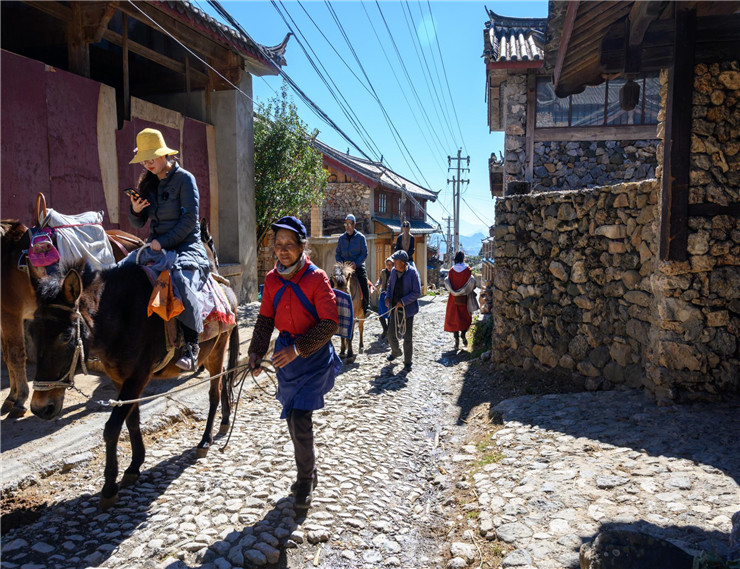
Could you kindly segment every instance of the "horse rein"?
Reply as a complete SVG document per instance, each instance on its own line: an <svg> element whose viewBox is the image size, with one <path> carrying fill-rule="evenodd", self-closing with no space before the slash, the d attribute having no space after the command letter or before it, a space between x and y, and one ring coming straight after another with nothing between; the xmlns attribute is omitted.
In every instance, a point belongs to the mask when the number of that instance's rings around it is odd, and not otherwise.
<svg viewBox="0 0 740 569"><path fill-rule="evenodd" d="M40 380L33 380L33 389L39 391L47 391L60 388L69 389L76 389L74 383L74 378L78 360L80 362L84 375L88 373L85 362L85 355L81 332L82 318L78 303L73 307L57 304L50 304L47 308L53 308L71 312L77 316L75 330L75 349L69 369L62 377L54 381Z"/></svg>

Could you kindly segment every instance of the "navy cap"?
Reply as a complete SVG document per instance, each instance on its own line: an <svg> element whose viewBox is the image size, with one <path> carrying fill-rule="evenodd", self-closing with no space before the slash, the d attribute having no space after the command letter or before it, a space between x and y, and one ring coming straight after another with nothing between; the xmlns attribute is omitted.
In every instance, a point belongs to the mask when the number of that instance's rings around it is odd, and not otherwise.
<svg viewBox="0 0 740 569"><path fill-rule="evenodd" d="M403 263L408 263L409 259L409 257L406 251L404 250L397 250L392 256L393 260L399 260L405 262Z"/></svg>
<svg viewBox="0 0 740 569"><path fill-rule="evenodd" d="M293 216L284 216L271 225L271 229L276 232L279 229L287 229L296 233L301 241L305 241L307 237L306 229L302 222L297 218Z"/></svg>

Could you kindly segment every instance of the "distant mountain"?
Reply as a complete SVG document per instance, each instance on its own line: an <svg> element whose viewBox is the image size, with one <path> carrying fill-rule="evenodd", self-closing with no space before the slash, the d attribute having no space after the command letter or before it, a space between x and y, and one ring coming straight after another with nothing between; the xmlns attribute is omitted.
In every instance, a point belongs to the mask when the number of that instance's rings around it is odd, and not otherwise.
<svg viewBox="0 0 740 569"><path fill-rule="evenodd" d="M482 240L488 237L480 231L470 236L459 236L461 248L465 251L466 255L478 255L482 246Z"/></svg>

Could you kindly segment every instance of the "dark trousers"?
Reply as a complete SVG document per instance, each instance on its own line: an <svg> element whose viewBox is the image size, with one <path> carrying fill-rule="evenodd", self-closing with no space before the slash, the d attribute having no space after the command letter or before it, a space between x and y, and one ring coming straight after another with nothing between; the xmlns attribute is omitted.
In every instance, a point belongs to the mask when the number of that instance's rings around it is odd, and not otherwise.
<svg viewBox="0 0 740 569"><path fill-rule="evenodd" d="M367 310L369 303L370 298L366 268L364 264L356 266L355 273L358 279L363 298L363 308Z"/></svg>
<svg viewBox="0 0 740 569"><path fill-rule="evenodd" d="M405 319L406 323L406 329L403 341L403 348L404 364L412 364L413 346L413 323L414 315ZM399 354L400 350L396 326L396 317L394 312L390 316L390 320L387 338L391 349L391 353L395 355Z"/></svg>
<svg viewBox="0 0 740 569"><path fill-rule="evenodd" d="M312 421L312 411L308 410L302 410L292 409L287 419L287 423L289 431L294 447L295 458L297 471L297 480L312 480L316 471L315 460L314 441Z"/></svg>

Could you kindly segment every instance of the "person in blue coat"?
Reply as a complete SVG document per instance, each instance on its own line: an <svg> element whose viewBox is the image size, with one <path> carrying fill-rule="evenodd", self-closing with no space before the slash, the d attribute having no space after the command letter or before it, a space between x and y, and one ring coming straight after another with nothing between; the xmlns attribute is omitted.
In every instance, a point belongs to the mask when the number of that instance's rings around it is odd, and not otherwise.
<svg viewBox="0 0 740 569"><path fill-rule="evenodd" d="M403 249L393 254L394 267L391 272L386 299L386 306L394 311L390 314L390 323L387 337L391 348L391 353L386 359L392 361L404 354L404 369L409 372L412 367L413 345L413 320L419 309L419 299L421 295L421 286L419 274L414 265L409 263L408 254ZM399 326L403 326L405 322L403 353L399 346Z"/></svg>
<svg viewBox="0 0 740 569"><path fill-rule="evenodd" d="M344 262L351 263L359 282L360 287L362 294L362 303L364 312L366 316L369 310L369 301L370 299L365 261L368 255L367 243L364 235L355 229L356 219L353 214L348 214L344 222L345 228L345 232L339 237L336 249L335 256L337 262Z"/></svg>
<svg viewBox="0 0 740 569"><path fill-rule="evenodd" d="M177 316L181 326L185 343L181 356L175 364L185 371L196 370L199 352L198 337L203 330L202 299L199 292L205 284L209 273L209 261L200 236L199 213L199 193L194 176L179 166L173 157L178 151L167 147L162 134L159 130L148 128L137 134L137 148L130 164L141 163L144 169L137 185L138 195L130 195L129 222L133 227L140 228L149 222L150 234L148 241L152 251L175 251L176 258L170 272L173 285L177 290L185 310Z"/></svg>

